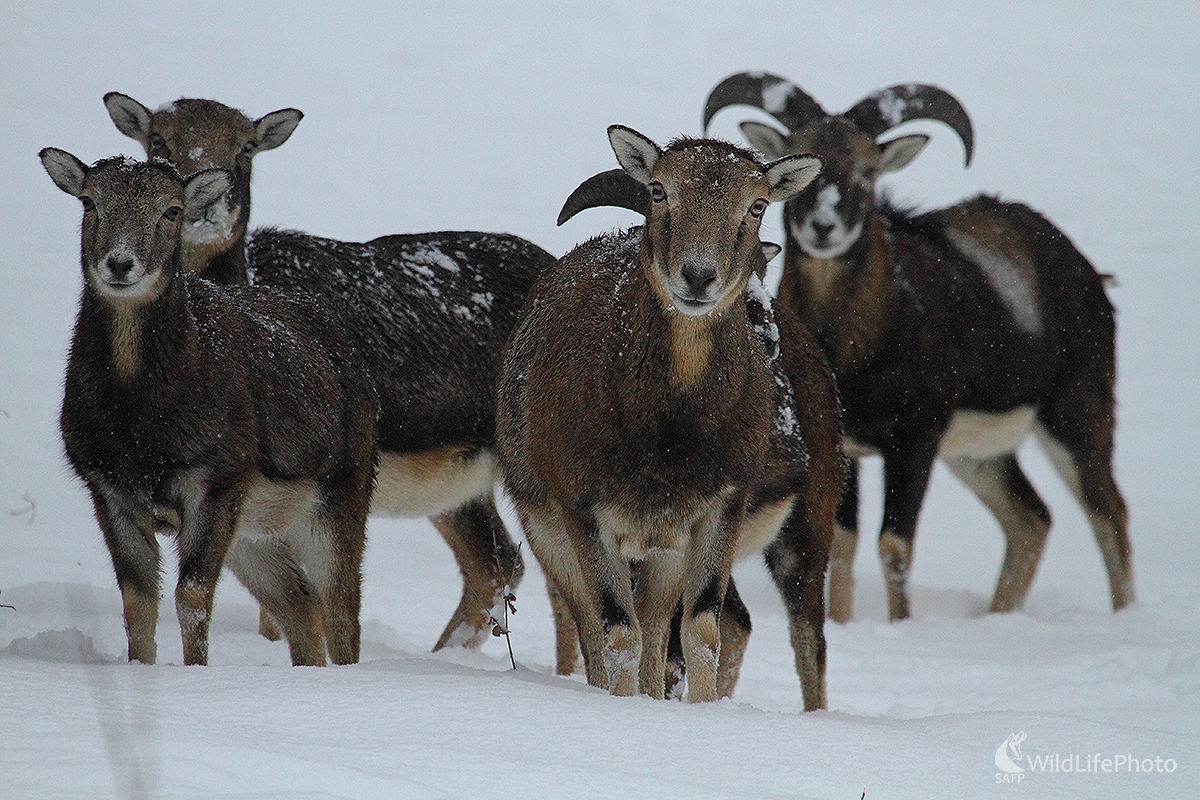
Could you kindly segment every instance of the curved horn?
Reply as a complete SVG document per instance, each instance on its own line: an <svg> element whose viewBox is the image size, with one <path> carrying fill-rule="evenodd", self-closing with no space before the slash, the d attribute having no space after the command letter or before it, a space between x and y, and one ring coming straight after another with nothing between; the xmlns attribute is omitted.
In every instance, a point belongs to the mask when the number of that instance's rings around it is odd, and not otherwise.
<svg viewBox="0 0 1200 800"><path fill-rule="evenodd" d="M904 122L915 119L928 119L942 122L952 128L962 140L965 150L965 164L969 166L973 153L973 131L971 122L965 108L953 95L933 85L910 83L897 85L876 91L861 100L843 114L863 131L876 137Z"/></svg>
<svg viewBox="0 0 1200 800"><path fill-rule="evenodd" d="M773 74L761 72L741 72L729 76L720 82L711 92L705 104L702 129L706 131L711 118L721 109L731 105L742 104L763 109L792 132L814 120L828 115L820 105L802 89L784 78Z"/></svg>
<svg viewBox="0 0 1200 800"><path fill-rule="evenodd" d="M622 169L618 168L597 174L582 182L568 197L558 216L557 223L559 227L576 214L585 209L604 206L615 206L625 208L644 215L648 213L650 200L648 188L637 181Z"/></svg>

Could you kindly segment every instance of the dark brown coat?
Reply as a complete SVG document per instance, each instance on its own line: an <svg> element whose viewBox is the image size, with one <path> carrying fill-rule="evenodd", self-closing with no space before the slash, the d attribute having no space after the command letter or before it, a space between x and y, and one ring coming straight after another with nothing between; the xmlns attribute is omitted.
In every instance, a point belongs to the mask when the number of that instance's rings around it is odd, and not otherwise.
<svg viewBox="0 0 1200 800"><path fill-rule="evenodd" d="M789 197L816 173L815 159L787 159L764 167L747 150L703 140L679 140L664 150L632 130L614 125L608 135L624 171L649 191L651 204L645 227L593 239L570 252L535 284L505 355L498 396L498 439L505 478L534 552L577 623L589 682L619 694L663 694L667 631L672 613L682 597L682 640L691 701L718 697L719 618L750 492L759 482L767 456L773 414L771 381L761 341L748 316L744 296L747 280L764 265L756 228L768 201Z"/></svg>
<svg viewBox="0 0 1200 800"><path fill-rule="evenodd" d="M381 458L372 513L408 517L427 516L453 550L464 579L461 601L433 649L451 645L478 646L487 637L504 596L516 588L524 572L522 557L495 509L494 385L501 351L534 278L555 260L547 251L512 235L465 231L382 236L367 242L342 242L301 232L264 228L247 233L252 157L284 143L303 117L297 109L281 109L254 120L239 111L212 100L181 99L152 112L133 98L114 92L104 98L117 129L142 143L149 155L169 159L183 172L214 166L230 170L235 178L230 192L183 241L183 265L221 283L247 283L312 293L328 305L353 339L379 390L381 417L377 428ZM270 638L278 635L266 614L259 629Z"/></svg>
<svg viewBox="0 0 1200 800"><path fill-rule="evenodd" d="M89 488L123 596L130 658L154 663L160 563L156 532L176 534L180 561L176 598L186 663L206 664L208 627L216 582L225 563L282 624L295 664L325 664L325 645L336 664L358 661L361 561L374 472L376 403L372 382L343 331L317 301L261 289L216 286L181 269L178 231L186 214L218 201L228 180L222 171L206 170L184 182L166 162L102 161L89 168L63 151L45 150L42 159L58 185L85 202L81 255L85 283L67 365L61 427L68 460Z"/></svg>

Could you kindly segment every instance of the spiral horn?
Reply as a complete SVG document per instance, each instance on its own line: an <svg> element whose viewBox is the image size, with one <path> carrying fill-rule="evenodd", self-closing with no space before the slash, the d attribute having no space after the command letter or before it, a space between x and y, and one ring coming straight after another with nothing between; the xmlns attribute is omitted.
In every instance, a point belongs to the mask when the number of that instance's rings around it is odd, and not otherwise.
<svg viewBox="0 0 1200 800"><path fill-rule="evenodd" d="M941 122L952 128L962 141L965 149L965 164L969 166L973 153L973 128L966 110L954 96L941 88L927 84L910 83L895 85L869 94L842 114L870 136L876 137L905 122L915 119L927 119Z"/></svg>
<svg viewBox="0 0 1200 800"><path fill-rule="evenodd" d="M801 128L811 121L828 115L820 105L806 92L783 77L766 72L741 72L730 75L719 83L710 93L705 105L703 120L703 130L707 130L709 122L718 111L728 106L741 104L761 108L791 131Z"/></svg>

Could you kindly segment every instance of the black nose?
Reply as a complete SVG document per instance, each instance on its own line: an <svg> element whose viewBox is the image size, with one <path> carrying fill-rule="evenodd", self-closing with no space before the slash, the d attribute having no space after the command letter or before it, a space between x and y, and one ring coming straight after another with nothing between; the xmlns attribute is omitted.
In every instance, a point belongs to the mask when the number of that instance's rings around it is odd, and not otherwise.
<svg viewBox="0 0 1200 800"><path fill-rule="evenodd" d="M134 267L134 263L132 259L126 259L110 258L107 262L107 266L114 279L122 279L127 277Z"/></svg>
<svg viewBox="0 0 1200 800"><path fill-rule="evenodd" d="M815 234L819 240L825 240L834 228L834 224L830 223L819 222L813 221L811 224Z"/></svg>
<svg viewBox="0 0 1200 800"><path fill-rule="evenodd" d="M681 276L684 280L688 292L691 297L702 297L706 295L709 289L716 280L716 270L710 267L689 263L681 266Z"/></svg>

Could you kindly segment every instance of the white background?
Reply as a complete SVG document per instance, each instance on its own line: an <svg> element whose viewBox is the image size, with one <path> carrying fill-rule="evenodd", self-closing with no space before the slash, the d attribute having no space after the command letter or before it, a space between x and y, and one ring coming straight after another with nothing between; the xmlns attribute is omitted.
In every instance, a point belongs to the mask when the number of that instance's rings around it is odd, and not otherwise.
<svg viewBox="0 0 1200 800"><path fill-rule="evenodd" d="M1200 8L1193 3L920 3L873 1L784 4L606 3L275 4L10 2L0 13L0 600L0 672L0 797L348 797L923 797L1188 797L1200 790L1200 567L1194 486L1198 472L1196 187L1200 182ZM183 668L171 600L161 610L158 666L126 665L119 595L85 492L66 467L56 426L66 348L79 292L78 203L54 187L35 156L44 145L65 148L87 162L141 148L113 128L100 97L116 89L153 107L182 96L215 98L255 116L292 105L307 115L287 144L256 159L252 220L355 241L389 233L462 228L516 233L560 254L596 232L635 222L629 212L596 209L555 228L560 203L582 178L616 165L603 133L609 123L627 124L658 140L697 133L706 92L730 71L762 68L791 77L833 112L888 84L922 80L950 89L970 110L978 138L974 164L963 170L961 145L944 125L913 123L934 141L912 166L885 182L898 199L928 207L984 191L1027 202L1052 218L1103 271L1116 273L1119 352L1117 474L1129 504L1139 604L1113 616L1099 556L1083 517L1033 446L1021 456L1057 521L1024 612L986 616L1003 539L982 507L939 468L923 513L913 574L914 619L889 626L873 539L879 516L878 465L867 463L855 622L829 628L829 712L803 714L780 602L757 559L735 572L756 624L736 699L705 707L615 698L553 674L553 638L542 579L534 563L519 591L511 641L522 670L512 673L502 640L477 653L427 654L459 597L457 571L448 550L425 521L371 520L363 608L363 664L322 670L289 668L286 646L257 638L255 604L233 579L220 584L208 668ZM1020 786L997 785L993 751L1009 734L1023 730L1026 755L1075 753L1175 758L1174 774L1026 774ZM736 140L740 109L719 114L714 133ZM762 237L780 242L777 210Z"/></svg>

